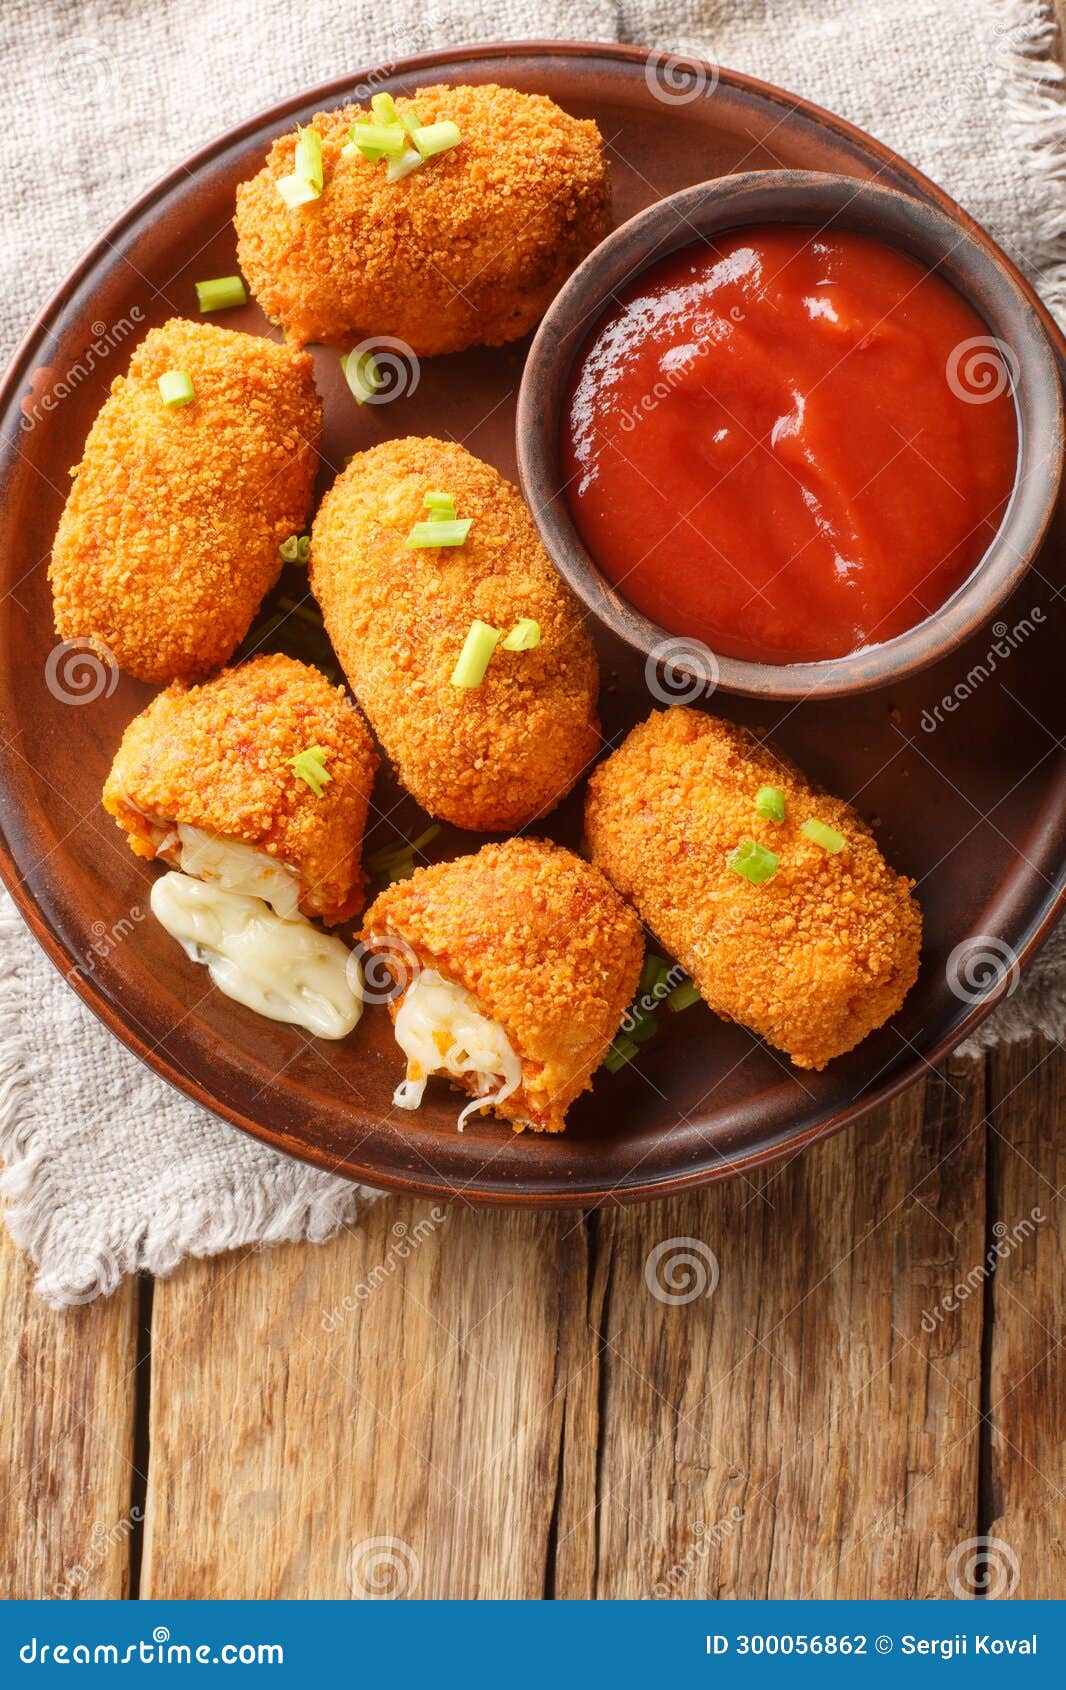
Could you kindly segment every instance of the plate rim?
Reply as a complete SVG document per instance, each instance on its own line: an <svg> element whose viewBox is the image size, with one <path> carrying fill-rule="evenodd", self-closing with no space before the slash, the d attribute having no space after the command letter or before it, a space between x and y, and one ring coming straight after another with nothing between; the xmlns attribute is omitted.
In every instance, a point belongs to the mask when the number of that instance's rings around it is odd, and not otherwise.
<svg viewBox="0 0 1066 1690"><path fill-rule="evenodd" d="M989 996L971 1007L953 1030L913 1057L896 1076L777 1144L642 1182L598 1188L585 1177L571 1187L546 1191L472 1186L460 1179L384 1171L350 1157L342 1164L326 1149L310 1142L282 1143L282 1135L211 1095L206 1086L172 1062L160 1046L149 1049L100 985L85 975L52 927L20 874L4 832L0 828L0 878L30 932L70 987L114 1037L178 1093L262 1143L351 1182L444 1200L460 1198L474 1206L566 1210L658 1200L741 1176L795 1154L856 1124L870 1112L897 1097L967 1039L1009 993L1010 983L1006 976ZM647 65L650 58L667 58L737 90L800 113L848 141L855 149L900 171L923 196L960 220L971 234L1010 267L1041 320L1062 368L1066 363L1066 338L1027 278L977 220L913 164L857 125L808 99L763 80L696 57L625 43L539 39L466 43L363 68L286 97L213 137L154 181L89 244L35 314L0 377L0 414L18 405L26 379L23 369L55 314L131 223L225 149L312 103L323 109L360 83L384 82L477 59L504 60L512 56L571 57ZM1066 906L1066 878L1016 952L1019 968L1028 964L1046 940Z"/></svg>

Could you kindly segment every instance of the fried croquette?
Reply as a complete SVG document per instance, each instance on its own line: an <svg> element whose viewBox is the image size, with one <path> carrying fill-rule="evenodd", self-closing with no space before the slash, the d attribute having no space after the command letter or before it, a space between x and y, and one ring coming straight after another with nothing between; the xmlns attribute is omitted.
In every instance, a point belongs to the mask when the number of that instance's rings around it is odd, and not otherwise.
<svg viewBox="0 0 1066 1690"><path fill-rule="evenodd" d="M280 571L279 543L305 526L310 503L322 417L309 356L241 332L174 319L150 331L132 356L128 376L117 378L91 429L57 532L50 570L56 628L61 638L102 641L126 673L153 683L202 678L230 658ZM160 375L186 372L194 389L193 402L168 410L157 386Z"/></svg>
<svg viewBox="0 0 1066 1690"><path fill-rule="evenodd" d="M128 725L104 788L103 804L125 830L134 853L160 859L201 879L218 880L227 891L261 896L285 917L300 912L333 924L357 915L365 902L360 850L377 758L368 730L342 688L333 686L316 670L281 654L260 657L191 689L175 682ZM313 756L300 762L310 780L293 768L293 759L309 751Z"/></svg>
<svg viewBox="0 0 1066 1690"><path fill-rule="evenodd" d="M813 788L795 767L742 729L689 709L677 706L639 725L589 779L585 832L591 856L664 945L690 973L707 1004L724 1019L740 1022L789 1055L796 1067L818 1069L852 1048L899 1009L917 974L922 918L909 881L887 866L867 825L848 805ZM730 854L749 840L779 857L778 867L759 885L729 867ZM756 794L765 784L784 795L786 818L779 824L755 811ZM813 820L843 838L842 848L829 852L800 830Z"/></svg>
<svg viewBox="0 0 1066 1690"><path fill-rule="evenodd" d="M443 1073L473 1097L459 1119L486 1107L518 1129L562 1132L569 1104L588 1088L639 982L644 939L638 920L598 870L559 845L526 837L484 846L476 855L425 868L381 893L364 916L363 942L385 958L401 990L389 1005L408 1069L394 1101L404 1108L417 1108L429 1073Z"/></svg>
<svg viewBox="0 0 1066 1690"><path fill-rule="evenodd" d="M407 790L432 814L472 831L514 830L557 806L599 748L597 660L578 603L548 560L520 493L495 471L454 443L409 437L382 444L356 456L323 500L312 530L310 578L329 636L356 696ZM460 688L451 679L474 619L506 634L523 618L537 622L541 639L534 649L508 650L497 644L480 685ZM459 519L472 518L470 533L462 546L412 549L405 544L431 490L449 494Z"/></svg>
<svg viewBox="0 0 1066 1690"><path fill-rule="evenodd" d="M296 137L292 132L275 141L263 170L238 188L236 219L239 266L264 311L281 322L296 346L313 341L347 347L369 335L398 336L418 356L509 342L530 330L574 267L608 232L611 190L601 137L595 123L572 118L547 97L492 85L426 87L395 102L401 117L427 125L451 120L461 132L461 143L392 183L382 161L370 162L348 143L351 124L369 114L357 106L314 116L313 126L321 138L324 181L321 196L292 210L279 195L277 181L293 172Z"/></svg>

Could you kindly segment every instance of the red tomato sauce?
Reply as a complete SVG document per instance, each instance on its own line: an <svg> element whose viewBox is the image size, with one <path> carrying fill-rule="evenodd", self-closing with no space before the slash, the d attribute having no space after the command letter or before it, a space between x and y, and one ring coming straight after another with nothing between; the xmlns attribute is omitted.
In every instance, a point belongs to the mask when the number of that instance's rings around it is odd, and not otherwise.
<svg viewBox="0 0 1066 1690"><path fill-rule="evenodd" d="M979 316L943 279L887 245L858 234L776 224L739 230L673 255L645 271L594 329L572 376L562 440L572 516L597 567L639 609L673 633L695 637L727 656L782 663L830 658L887 640L924 620L957 589L980 561L998 527L1016 477L1017 435L1009 369Z"/></svg>

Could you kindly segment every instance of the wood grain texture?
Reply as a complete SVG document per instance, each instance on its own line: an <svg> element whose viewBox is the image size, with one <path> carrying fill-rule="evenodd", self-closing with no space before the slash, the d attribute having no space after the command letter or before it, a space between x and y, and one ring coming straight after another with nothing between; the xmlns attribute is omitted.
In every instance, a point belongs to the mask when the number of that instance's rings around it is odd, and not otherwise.
<svg viewBox="0 0 1066 1690"><path fill-rule="evenodd" d="M999 1253L993 1277L984 1280L990 1319L989 1414L990 1426L988 1556L985 1579L1016 1598L1061 1598L1066 1590L1066 1349L1064 1345L1064 1291L1066 1276L1066 1052L1037 1040L992 1053L989 1063L989 1150L993 1227L989 1243Z"/></svg>
<svg viewBox="0 0 1066 1690"><path fill-rule="evenodd" d="M983 1193L982 1081L980 1064L956 1064L946 1078L917 1089L876 1120L752 1184L739 1181L680 1201L604 1216L604 1341L596 1595L603 1597L925 1596L942 1594L945 1560L975 1519L978 1481L980 1307L969 1310L951 1341L922 1329L922 1315L981 1246ZM701 1268L699 1245L714 1251L720 1276L713 1294L669 1306L648 1290L681 1249ZM571 1538L560 1532L556 1572L558 1594L580 1594L581 1579L569 1580ZM656 1272L652 1252L672 1240Z"/></svg>
<svg viewBox="0 0 1066 1690"><path fill-rule="evenodd" d="M128 1588L136 1354L137 1284L128 1280L108 1301L58 1314L31 1293L33 1271L4 1235L0 1235L0 1378L4 1381L0 1420L0 1598L122 1597Z"/></svg>
<svg viewBox="0 0 1066 1690"><path fill-rule="evenodd" d="M153 1329L151 1448L142 1595L180 1597L366 1597L376 1595L538 1597L544 1594L568 1378L584 1331L584 1230L561 1216L480 1212L397 1199L367 1210L360 1228L320 1250L288 1247L234 1261L193 1264L156 1288Z"/></svg>
<svg viewBox="0 0 1066 1690"><path fill-rule="evenodd" d="M982 1301L973 1298L950 1323L927 1317L985 1247L983 1063L958 1063L869 1124L775 1172L660 1205L576 1217L478 1212L395 1199L369 1211L360 1229L317 1252L296 1247L188 1266L155 1290L151 1446L142 1594L157 1596L633 1597L943 1595L950 1552L978 1526ZM713 1281L713 1295L690 1297L679 1248ZM686 1301L663 1302L651 1283Z"/></svg>

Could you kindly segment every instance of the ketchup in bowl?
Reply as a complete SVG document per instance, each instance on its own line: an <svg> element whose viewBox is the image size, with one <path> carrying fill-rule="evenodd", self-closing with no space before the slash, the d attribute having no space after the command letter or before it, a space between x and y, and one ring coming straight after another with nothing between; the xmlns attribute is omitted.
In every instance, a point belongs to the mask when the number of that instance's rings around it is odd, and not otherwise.
<svg viewBox="0 0 1066 1690"><path fill-rule="evenodd" d="M1009 365L973 308L933 271L870 236L792 225L750 226L684 249L644 271L596 326L575 367L564 415L562 448L573 520L599 570L633 605L671 632L697 638L724 655L775 664L838 657L907 631L937 609L973 571L996 533L1014 482L1018 444Z"/></svg>

